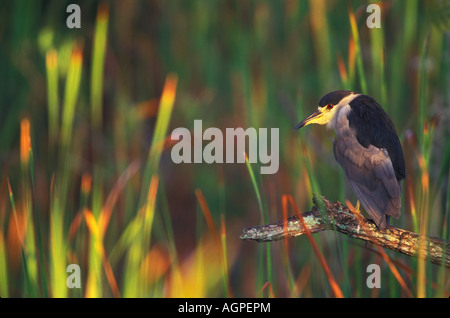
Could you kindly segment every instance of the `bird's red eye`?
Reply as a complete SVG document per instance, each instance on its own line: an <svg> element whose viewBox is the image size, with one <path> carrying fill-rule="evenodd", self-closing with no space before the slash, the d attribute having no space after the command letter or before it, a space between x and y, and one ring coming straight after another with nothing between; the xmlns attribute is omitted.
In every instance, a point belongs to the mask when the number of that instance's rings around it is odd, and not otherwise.
<svg viewBox="0 0 450 318"><path fill-rule="evenodd" d="M335 105L329 104L325 107L327 107L327 109L331 110L334 106Z"/></svg>

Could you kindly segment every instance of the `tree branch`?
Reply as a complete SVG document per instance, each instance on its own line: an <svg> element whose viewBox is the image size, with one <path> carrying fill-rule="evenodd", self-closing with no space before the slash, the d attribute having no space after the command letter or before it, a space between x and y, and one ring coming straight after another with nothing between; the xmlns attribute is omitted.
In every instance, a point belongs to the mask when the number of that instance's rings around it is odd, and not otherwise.
<svg viewBox="0 0 450 318"><path fill-rule="evenodd" d="M315 195L313 201L315 205L311 211L302 214L303 218L311 233L315 233L333 229L348 236L369 242L388 249L411 256L429 258L432 263L440 265L443 261L447 268L450 268L450 242L444 241L437 238L422 236L416 233L397 228L389 225L384 231L379 230L373 222L360 214L354 214L346 207L339 202L332 203L324 197ZM253 240L259 242L263 242L274 241L302 235L306 232L297 216L287 218L286 227L283 221L273 224L244 228L240 237L243 240ZM423 244L423 239L425 239L427 244Z"/></svg>

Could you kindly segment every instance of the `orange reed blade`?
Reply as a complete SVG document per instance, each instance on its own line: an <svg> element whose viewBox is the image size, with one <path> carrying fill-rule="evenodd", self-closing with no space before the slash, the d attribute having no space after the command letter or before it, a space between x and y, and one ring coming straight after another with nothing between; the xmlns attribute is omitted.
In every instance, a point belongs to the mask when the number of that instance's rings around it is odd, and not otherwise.
<svg viewBox="0 0 450 318"><path fill-rule="evenodd" d="M300 211L293 200L292 196L288 195L288 198L294 210L304 229L305 229L306 235L314 251L314 252L326 275L329 283L333 292L337 298L343 298L344 296L331 271L324 257L320 251L311 233L307 224L306 224Z"/></svg>
<svg viewBox="0 0 450 318"><path fill-rule="evenodd" d="M28 118L24 118L21 122L21 131L20 152L20 159L22 164L28 164L30 156L31 147L30 126L30 122Z"/></svg>
<svg viewBox="0 0 450 318"><path fill-rule="evenodd" d="M208 226L211 232L218 251L220 251L220 255L222 258L222 251L220 238L217 229L215 225L210 211L206 201L201 190L197 189L196 188L195 193L195 194L199 203L204 216Z"/></svg>
<svg viewBox="0 0 450 318"><path fill-rule="evenodd" d="M271 284L270 282L266 282L262 287L260 291L259 291L255 297L256 298L258 298L263 292L267 287L269 290L269 297L271 298L275 298L272 287L271 288Z"/></svg>
<svg viewBox="0 0 450 318"><path fill-rule="evenodd" d="M386 253L380 246L376 245L375 245L378 251L383 259L388 265L391 271L398 282L409 298L414 296L407 286L405 281L404 280L401 276L396 267L392 261ZM350 207L348 206L350 212L352 212L358 221L360 225L364 228L364 231L369 232L370 232L370 228L368 230L363 221L360 214L354 210L353 206L350 203Z"/></svg>

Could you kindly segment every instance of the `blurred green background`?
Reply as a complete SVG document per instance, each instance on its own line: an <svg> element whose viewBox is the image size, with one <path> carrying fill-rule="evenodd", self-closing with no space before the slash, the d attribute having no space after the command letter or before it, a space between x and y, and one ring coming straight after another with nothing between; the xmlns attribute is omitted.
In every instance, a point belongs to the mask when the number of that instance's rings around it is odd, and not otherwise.
<svg viewBox="0 0 450 318"><path fill-rule="evenodd" d="M376 1L381 8L381 29L368 29L366 7L371 1L312 0L308 1L143 1L80 1L0 0L0 297L230 297L333 297L331 287L306 237L289 240L289 247L280 242L260 244L238 240L243 227L282 220L281 196L292 195L301 211L309 211L315 191L333 200L357 202L332 154L332 133L318 126L293 133L293 126L316 108L320 98L331 90L348 89L373 96L384 108L394 123L403 146L407 168L401 219L392 221L395 226L449 240L449 96L450 65L449 1ZM335 233L319 233L314 237L345 297L449 297L450 281L448 269L388 251L392 264L388 265L373 247ZM280 169L275 175L259 175L259 164L173 164L170 155L170 132L179 126L192 130L195 118L203 120L203 128L280 128ZM73 263L81 265L82 289L68 289L66 267ZM66 7L73 1L81 6L81 29L68 29ZM366 267L374 262L382 268L381 289L368 289ZM174 105L169 97L176 91Z"/></svg>

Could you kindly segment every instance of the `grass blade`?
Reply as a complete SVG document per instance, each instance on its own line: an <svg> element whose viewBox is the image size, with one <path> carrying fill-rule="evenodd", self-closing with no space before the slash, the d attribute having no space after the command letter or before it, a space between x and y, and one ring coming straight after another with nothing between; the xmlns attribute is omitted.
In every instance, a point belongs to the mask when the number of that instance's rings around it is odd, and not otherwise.
<svg viewBox="0 0 450 318"><path fill-rule="evenodd" d="M197 189L195 192L195 194L199 203L204 216L215 243L217 251L218 251L222 266L222 274L224 287L226 295L229 295L229 291L228 286L229 286L228 275L228 271L227 267L225 251L224 247L225 245L224 237L225 239L224 232L224 227L223 218L222 221L221 235L220 237L217 229L206 201L201 190Z"/></svg>
<svg viewBox="0 0 450 318"><path fill-rule="evenodd" d="M58 135L59 127L59 96L58 73L58 56L56 50L52 49L53 50L48 51L46 55L47 84L48 112L49 138L48 136L49 145L50 167L54 167L54 163L56 150L56 145L59 134Z"/></svg>
<svg viewBox="0 0 450 318"><path fill-rule="evenodd" d="M360 83L361 87L361 91L364 95L368 93L367 88L367 84L364 69L362 55L361 50L361 46L356 18L354 13L351 7L349 5L349 16L352 34L352 35L355 45L356 64L359 76Z"/></svg>
<svg viewBox="0 0 450 318"><path fill-rule="evenodd" d="M158 170L161 155L164 145L164 141L166 137L172 113L173 107L175 102L176 90L178 79L177 75L171 74L167 76L162 95L155 128L147 163L144 173L144 182L148 182L151 178ZM149 188L144 185L144 189ZM141 196L141 198L145 198L145 196Z"/></svg>
<svg viewBox="0 0 450 318"><path fill-rule="evenodd" d="M306 235L313 249L315 254L319 261L324 271L335 297L339 298L343 298L344 296L331 271L323 255L320 251L310 231L308 226L304 220L302 215L300 211L296 205L292 197L289 194L288 199L303 227L306 231Z"/></svg>

